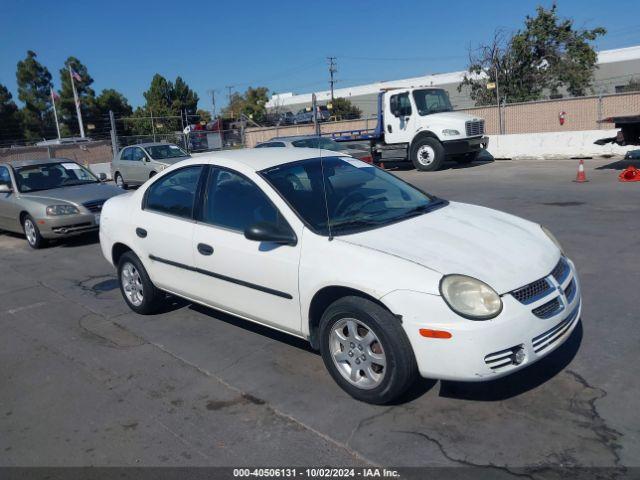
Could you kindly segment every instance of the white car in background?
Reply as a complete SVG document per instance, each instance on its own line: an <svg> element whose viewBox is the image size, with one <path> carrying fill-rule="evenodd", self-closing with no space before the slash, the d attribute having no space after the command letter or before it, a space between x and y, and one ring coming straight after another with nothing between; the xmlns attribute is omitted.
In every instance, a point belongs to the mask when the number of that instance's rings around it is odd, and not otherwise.
<svg viewBox="0 0 640 480"><path fill-rule="evenodd" d="M336 382L354 398L373 403L388 403L402 394L418 376L467 381L490 380L512 373L539 360L564 342L579 322L581 310L580 287L574 264L565 256L555 238L540 225L492 209L446 201L429 195L375 166L326 150L265 148L206 154L167 168L132 194L109 199L103 207L100 229L101 248L106 259L117 267L122 294L131 309L143 315L159 310L166 292L305 339L321 352L325 365Z"/></svg>

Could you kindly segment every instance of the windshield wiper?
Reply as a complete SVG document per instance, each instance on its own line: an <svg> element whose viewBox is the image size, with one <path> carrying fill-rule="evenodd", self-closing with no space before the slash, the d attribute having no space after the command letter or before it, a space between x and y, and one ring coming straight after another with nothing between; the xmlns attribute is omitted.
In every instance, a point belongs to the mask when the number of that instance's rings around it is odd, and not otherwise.
<svg viewBox="0 0 640 480"><path fill-rule="evenodd" d="M406 218L414 216L418 216L431 211L436 207L445 203L445 200L435 197L433 200L426 204L420 205L411 209L407 210L403 216L403 218Z"/></svg>
<svg viewBox="0 0 640 480"><path fill-rule="evenodd" d="M337 230L341 229L345 227L349 227L356 228L365 226L376 226L380 224L380 222L376 221L361 219L355 219L351 220L348 220L336 223L330 223L331 230Z"/></svg>

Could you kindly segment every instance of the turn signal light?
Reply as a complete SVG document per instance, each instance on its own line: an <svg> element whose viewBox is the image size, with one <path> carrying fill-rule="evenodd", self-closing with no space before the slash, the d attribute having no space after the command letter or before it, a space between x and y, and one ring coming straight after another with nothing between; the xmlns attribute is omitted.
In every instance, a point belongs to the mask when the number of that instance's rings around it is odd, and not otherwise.
<svg viewBox="0 0 640 480"><path fill-rule="evenodd" d="M437 330L427 329L420 329L419 332L421 336L429 338L448 339L452 337L452 335L450 332Z"/></svg>

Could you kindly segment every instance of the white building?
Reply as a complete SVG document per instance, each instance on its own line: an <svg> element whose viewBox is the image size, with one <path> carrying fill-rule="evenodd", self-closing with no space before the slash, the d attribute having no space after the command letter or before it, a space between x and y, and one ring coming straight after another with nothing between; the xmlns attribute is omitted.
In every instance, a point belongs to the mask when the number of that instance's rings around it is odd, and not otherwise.
<svg viewBox="0 0 640 480"><path fill-rule="evenodd" d="M364 116L372 116L376 114L378 92L383 88L396 87L431 86L443 88L448 91L452 103L457 109L474 107L474 103L465 89L458 93L458 87L467 71L458 71L449 73L435 74L335 89L333 94L337 98L346 98L362 110ZM598 67L594 74L593 90L594 94L607 94L620 92L632 78L640 79L640 46L609 50L604 50L598 53ZM312 92L298 94L288 92L273 95L267 104L267 108L295 112L310 105ZM327 103L331 96L329 90L316 92L317 101L322 104Z"/></svg>

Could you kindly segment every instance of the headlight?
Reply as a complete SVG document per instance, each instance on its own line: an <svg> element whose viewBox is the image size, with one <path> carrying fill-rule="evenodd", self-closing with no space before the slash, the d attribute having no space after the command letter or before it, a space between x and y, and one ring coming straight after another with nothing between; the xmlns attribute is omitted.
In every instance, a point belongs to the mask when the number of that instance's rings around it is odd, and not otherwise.
<svg viewBox="0 0 640 480"><path fill-rule="evenodd" d="M70 215L79 213L79 210L75 206L69 205L54 205L46 207L46 214L50 216Z"/></svg>
<svg viewBox="0 0 640 480"><path fill-rule="evenodd" d="M557 246L560 251L564 254L562 246L552 233L545 227L541 225L540 226L542 230L553 243Z"/></svg>
<svg viewBox="0 0 640 480"><path fill-rule="evenodd" d="M444 276L440 283L440 290L443 297L448 305L453 311L466 318L474 320L484 320L492 318L498 315L502 309L502 302L500 297L490 286L479 280L468 276L455 274Z"/></svg>
<svg viewBox="0 0 640 480"><path fill-rule="evenodd" d="M441 132L446 136L455 136L460 135L460 132L458 130L452 129L445 129Z"/></svg>

